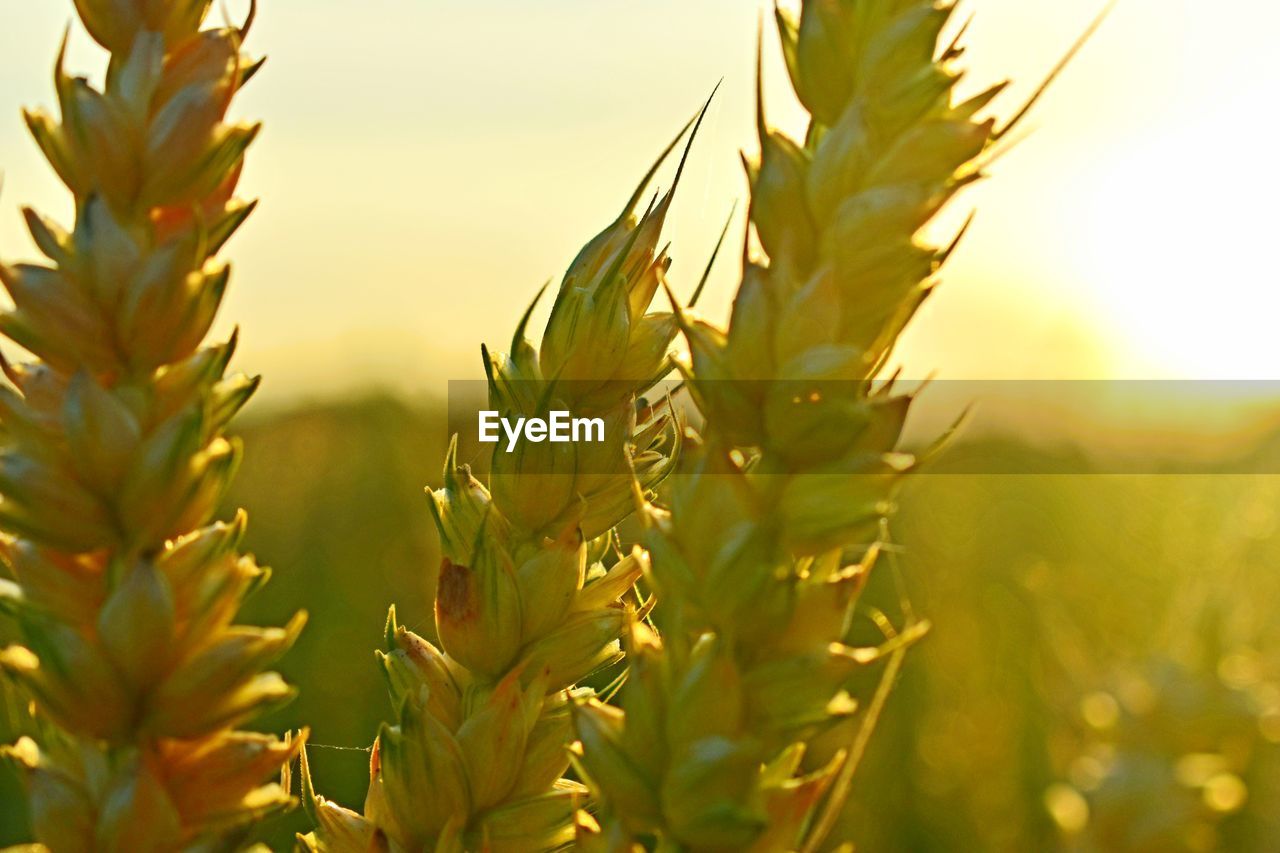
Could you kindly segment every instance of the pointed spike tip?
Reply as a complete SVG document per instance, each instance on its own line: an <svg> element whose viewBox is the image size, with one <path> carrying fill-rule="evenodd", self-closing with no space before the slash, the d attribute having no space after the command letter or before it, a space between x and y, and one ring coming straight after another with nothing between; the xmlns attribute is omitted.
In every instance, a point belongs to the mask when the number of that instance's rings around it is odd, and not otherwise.
<svg viewBox="0 0 1280 853"><path fill-rule="evenodd" d="M395 644L395 638L399 628L396 613L396 607L393 603L389 608L384 629L384 634L386 646L388 652L394 650Z"/></svg>

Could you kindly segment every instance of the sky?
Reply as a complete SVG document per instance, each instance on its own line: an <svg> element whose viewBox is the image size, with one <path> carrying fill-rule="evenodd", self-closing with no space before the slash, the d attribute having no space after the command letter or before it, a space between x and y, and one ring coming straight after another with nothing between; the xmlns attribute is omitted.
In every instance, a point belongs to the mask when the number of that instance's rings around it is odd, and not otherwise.
<svg viewBox="0 0 1280 853"><path fill-rule="evenodd" d="M755 33L762 4L738 0L264 0L248 48L270 60L234 106L235 115L267 122L241 183L244 194L263 199L261 209L227 249L236 271L218 329L242 328L240 368L266 374L265 394L275 400L345 394L372 387L439 393L445 380L479 376L479 342L504 342L538 286L559 275L580 246L613 218L654 155L722 81L669 223L676 290L691 293L731 204L746 195L737 151L751 148ZM976 225L898 353L909 375L989 379L1088 378L1279 378L1280 277L1270 260L1280 168L1269 150L1280 69L1268 61L1280 9L1262 0L1121 0L1112 17L1032 117L1032 133L993 169L992 179L960 199L949 224L977 208ZM11 261L32 255L17 208L29 203L66 220L69 201L21 127L20 106L52 104L51 67L71 0L0 0L0 170L0 256ZM969 0L971 89L1008 77L1015 82L997 109L1013 112L1102 5L1084 0ZM766 63L769 120L782 128L800 125L772 40ZM732 251L700 307L713 317L724 317L738 272ZM73 28L71 66L76 72L99 73L102 57L83 32ZM244 0L227 1L233 18L247 8Z"/></svg>

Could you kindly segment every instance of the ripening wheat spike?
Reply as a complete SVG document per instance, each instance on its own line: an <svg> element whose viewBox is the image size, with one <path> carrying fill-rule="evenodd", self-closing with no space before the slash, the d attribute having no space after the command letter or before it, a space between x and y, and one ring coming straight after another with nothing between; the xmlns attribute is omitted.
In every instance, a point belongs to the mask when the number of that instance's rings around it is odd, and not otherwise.
<svg viewBox="0 0 1280 853"><path fill-rule="evenodd" d="M1002 89L999 85L963 102L955 96L959 44L940 41L955 7L930 0L804 0L797 18L779 10L776 20L792 84L812 121L802 142L770 129L760 100L760 155L746 162L751 191L750 220L761 254L748 254L727 330L677 310L691 356L682 368L705 422L702 439L687 451L688 469L670 479L667 506L646 508L648 577L656 593L655 630L636 620L628 638L631 672L617 709L592 700L575 703L579 764L602 809L579 819L582 848L615 851L655 838L663 850L820 850L847 787L843 769L856 745L847 737L843 750L819 751L815 743L861 718L847 687L855 671L923 633L919 624L873 650L848 646L853 608L880 549L875 543L897 486L916 461L896 451L911 398L876 380L900 335L932 288L948 250L924 243L919 232L962 188L978 179L997 133L993 120L978 117Z"/></svg>
<svg viewBox="0 0 1280 853"><path fill-rule="evenodd" d="M270 781L300 744L235 728L294 693L277 674L263 671L292 644L304 621L301 613L284 628L260 629L233 624L241 600L265 580L265 572L237 550L246 523L243 513L227 524L211 521L241 452L223 430L256 389L257 379L224 375L236 341L203 345L228 283L229 268L214 257L253 209L232 197L245 152L259 128L225 119L231 99L261 65L241 53L248 26L202 28L212 0L76 0L82 25L111 55L103 90L66 73L60 52L55 76L60 118L35 110L25 115L34 139L75 198L75 224L70 233L31 210L25 212L32 236L47 262L0 266L14 308L0 315L0 331L35 358L3 367L10 384L1 388L0 553L14 581L0 581L0 604L19 624L24 644L0 652L0 668L33 698L41 733L5 750L25 781L36 839L53 851L166 851L234 848L248 823L291 803L288 793Z"/></svg>
<svg viewBox="0 0 1280 853"><path fill-rule="evenodd" d="M676 459L676 422L661 405L637 422L636 398L671 370L669 347L677 332L674 316L649 308L671 264L658 241L675 187L639 213L637 208L654 175L651 169L618 219L585 246L564 275L539 347L525 337L530 312L519 323L509 354L484 353L491 409L513 416L544 417L553 409L604 420L603 441L573 445L525 442L513 452L494 451L488 488L449 450L443 487L429 496L444 552L436 603L438 647L389 619L382 661L396 710L396 724L384 726L375 742L363 815L315 796L304 774L304 796L318 829L301 841L309 850L349 853L374 849L532 851L560 849L574 838L574 815L587 790L562 776L570 763L567 747L573 739L568 694L584 698L590 691L574 686L592 672L621 659L619 636L649 609L631 590L646 565L643 551L623 552L612 529L636 508L635 491L650 489L666 476Z"/></svg>

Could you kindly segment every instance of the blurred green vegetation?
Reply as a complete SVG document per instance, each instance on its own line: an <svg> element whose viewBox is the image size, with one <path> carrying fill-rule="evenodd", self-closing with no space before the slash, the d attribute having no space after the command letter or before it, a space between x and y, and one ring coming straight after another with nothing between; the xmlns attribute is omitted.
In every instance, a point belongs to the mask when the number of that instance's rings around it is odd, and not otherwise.
<svg viewBox="0 0 1280 853"><path fill-rule="evenodd" d="M1034 452L1015 445L991 442L957 447L934 470L907 486L894 528L908 589L916 609L933 622L933 633L910 656L857 783L852 834L868 850L1275 851L1280 834L1280 544L1280 477L1221 473L1210 475L945 475L947 469L980 470L984 460L1005 472ZM1223 790L1239 784L1242 802Z"/></svg>
<svg viewBox="0 0 1280 853"><path fill-rule="evenodd" d="M878 568L867 601L896 613L901 587L934 630L911 654L860 772L844 830L865 850L1274 851L1280 826L1280 476L1249 475L1250 460L1239 463L1240 475L1100 475L1076 457L989 439L961 444L906 489L893 528L897 565ZM362 801L370 740L390 711L373 655L389 605L395 602L401 622L427 635L438 554L422 487L437 483L447 437L441 407L377 398L260 414L241 429L249 451L228 506L245 506L250 514L249 548L276 573L247 609L246 620L277 625L301 607L312 621L281 669L302 691L296 702L259 724L272 731L311 726L313 768L320 791L352 806ZM12 774L0 769L0 844L23 840L22 806ZM286 849L303 820L294 814L263 830L273 848ZM995 470L1069 470L1075 474L977 475L986 462ZM17 714L9 695L0 734L7 741ZM1280 454L1280 440L1257 451Z"/></svg>

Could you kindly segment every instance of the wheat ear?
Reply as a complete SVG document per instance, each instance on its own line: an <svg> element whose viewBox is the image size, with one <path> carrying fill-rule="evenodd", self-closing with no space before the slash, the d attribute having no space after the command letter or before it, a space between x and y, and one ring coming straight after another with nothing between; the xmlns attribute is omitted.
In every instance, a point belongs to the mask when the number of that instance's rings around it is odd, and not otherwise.
<svg viewBox="0 0 1280 853"><path fill-rule="evenodd" d="M918 624L875 649L849 646L851 614L879 549L875 544L896 486L915 461L895 451L911 399L874 382L903 329L929 292L948 251L923 243L918 233L961 188L974 181L997 133L992 121L976 118L1001 87L959 103L954 96L960 47L938 42L954 7L926 0L806 0L797 20L779 10L777 19L792 83L813 119L803 143L772 130L759 118L761 157L748 163L753 231L761 251L748 253L728 330L678 312L691 357L684 370L705 422L702 446L689 449L690 471L671 478L668 510L650 506L644 512L659 633L637 621L630 634L631 670L617 709L592 700L575 704L581 767L603 809L596 817L582 815L580 844L584 849L626 850L646 839L664 850L817 850L831 823L817 811L851 757L848 750L820 762L805 758L808 744L858 712L846 686L856 670L899 649L923 630Z"/></svg>
<svg viewBox="0 0 1280 853"><path fill-rule="evenodd" d="M201 346L228 284L229 270L213 258L253 208L232 198L245 151L259 128L225 121L229 101L260 66L240 52L248 26L202 29L210 0L76 0L81 21L111 56L103 91L65 73L61 53L54 74L62 118L29 111L26 122L46 157L75 197L76 223L70 234L28 209L27 224L47 264L0 265L0 277L15 306L0 316L0 331L36 357L28 363L2 365L11 385L0 389L4 449L0 453L0 553L14 581L0 581L0 605L19 622L24 642L0 652L2 670L34 698L41 732L5 750L26 781L35 835L55 851L157 851L218 849L235 843L242 826L291 802L286 790L266 781L291 759L300 744L234 728L294 694L277 674L262 671L292 644L304 621L301 614L280 630L232 625L241 600L266 580L266 572L237 550L246 522L210 523L241 452L223 429L258 386L257 379L223 376L236 342Z"/></svg>
<svg viewBox="0 0 1280 853"><path fill-rule="evenodd" d="M370 787L362 815L314 796L305 780L304 797L319 829L301 840L309 850L351 853L373 849L531 851L559 849L574 838L574 813L587 790L564 777L572 734L568 696L587 675L622 658L618 640L629 623L647 613L647 604L630 593L646 562L642 551L624 554L612 529L634 510L636 489L648 490L664 478L674 464L675 423L663 407L646 407L638 419L636 398L672 369L668 350L677 332L674 315L649 310L671 264L658 242L675 188L642 212L637 209L654 173L650 171L618 219L584 247L565 274L539 347L526 340L527 311L506 354L485 354L491 408L507 416L545 417L553 409L604 420L603 441L568 445L523 442L514 452L494 450L489 489L456 460L456 443L445 462L444 487L430 495L444 553L435 608L438 647L389 619L382 660L396 712L396 724L384 725L373 748Z"/></svg>

